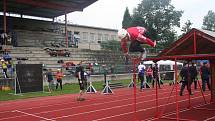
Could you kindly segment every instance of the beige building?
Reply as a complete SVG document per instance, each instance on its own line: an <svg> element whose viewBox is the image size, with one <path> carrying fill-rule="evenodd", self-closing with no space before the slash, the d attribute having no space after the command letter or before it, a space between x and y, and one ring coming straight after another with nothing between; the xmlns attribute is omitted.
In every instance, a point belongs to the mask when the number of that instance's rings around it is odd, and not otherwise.
<svg viewBox="0 0 215 121"><path fill-rule="evenodd" d="M68 29L68 33L69 41L71 41L71 39L75 39L70 37L72 36L71 35L79 38L78 44L78 48L97 50L100 49L100 44L103 41L118 40L117 35L117 30L115 29L103 28L87 26L80 25L68 24L67 31Z"/></svg>

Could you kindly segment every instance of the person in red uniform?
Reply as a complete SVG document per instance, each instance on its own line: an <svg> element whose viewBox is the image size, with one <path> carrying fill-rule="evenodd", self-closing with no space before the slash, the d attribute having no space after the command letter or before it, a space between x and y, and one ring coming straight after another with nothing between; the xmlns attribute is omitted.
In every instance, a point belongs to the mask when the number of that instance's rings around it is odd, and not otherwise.
<svg viewBox="0 0 215 121"><path fill-rule="evenodd" d="M151 46L151 47L155 47L156 45L156 41L153 42L152 40L146 37L145 38L146 29L143 27L136 26L138 27L132 27L125 29L127 30L123 29L122 29L118 31L118 36L121 41L121 45L123 52L126 56L128 56L127 41L131 41L131 43L129 47L129 51L132 52L141 52L141 56L140 56L142 60L144 59L145 55L144 56L145 50L145 49L141 47L142 46L140 45L145 43Z"/></svg>

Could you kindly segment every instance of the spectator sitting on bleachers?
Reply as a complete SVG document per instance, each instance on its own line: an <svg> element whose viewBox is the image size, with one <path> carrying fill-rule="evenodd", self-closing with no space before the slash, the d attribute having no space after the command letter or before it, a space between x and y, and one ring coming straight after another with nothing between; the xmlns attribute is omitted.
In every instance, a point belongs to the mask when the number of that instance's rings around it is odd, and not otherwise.
<svg viewBox="0 0 215 121"><path fill-rule="evenodd" d="M5 60L1 59L1 63L3 71L3 75L5 78L9 78L7 74L7 64Z"/></svg>
<svg viewBox="0 0 215 121"><path fill-rule="evenodd" d="M7 53L6 53L3 55L3 59L6 61L8 61L12 60L12 57Z"/></svg>

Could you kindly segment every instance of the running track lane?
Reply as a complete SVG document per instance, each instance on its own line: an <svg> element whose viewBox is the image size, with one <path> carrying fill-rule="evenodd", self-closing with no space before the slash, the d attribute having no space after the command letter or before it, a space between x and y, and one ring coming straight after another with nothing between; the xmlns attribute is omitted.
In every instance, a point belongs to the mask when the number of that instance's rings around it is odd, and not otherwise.
<svg viewBox="0 0 215 121"><path fill-rule="evenodd" d="M34 107L32 107L32 110L34 111L31 112L27 110L18 112L20 114L26 113L27 111L27 114L33 114L31 115L37 114L34 116L42 117L48 117L47 120L51 119L50 118L62 120L74 120L70 118L78 117L74 119L79 120L83 120L79 118L82 117L86 117L85 121L86 120L92 120L88 118L91 117L95 119L96 119L94 112L95 114L96 112L96 116L101 116L104 118L107 114L111 115L115 112L122 114L127 112L129 114L130 111L131 113L133 108L131 108L133 104L133 97L132 92L130 95L128 94L131 90L128 89L127 92L125 89L124 91L127 95L124 96L124 98L123 97L123 95L118 96L112 95L108 95L104 98L109 97L106 99L103 100L98 97L98 101L101 101L100 102L100 105L96 105L96 103L94 102L90 102L92 103L92 107L88 107L86 106L87 109L84 109L84 106L80 107L80 105L85 105L85 102L79 102L73 103L69 106L76 107L73 105L78 103L79 107L76 106L78 108L73 109L57 110L60 106L60 108L64 106L65 104L54 106L54 109L50 109L49 107L44 108L47 109L38 111L43 113L39 114L37 110L41 109L40 108L34 109ZM138 110L140 109L138 108L143 109L148 107L139 107L139 104L141 106L144 104L146 106L152 107L154 100L149 101L151 100L149 99L153 99L154 89L153 91L149 90L146 90L146 91L139 93L138 92L138 96L137 103L139 103L137 108ZM161 97L159 97L161 101L165 99L161 99L169 94L168 92L172 89L167 89L158 95ZM17 119L25 120L26 118L26 114L25 116L17 117ZM122 100L121 102L119 101L115 101L114 103L114 100L118 100L120 99ZM166 93L168 94L166 95L161 95L162 93ZM107 102L105 103L102 106L102 102ZM108 98L110 99L111 99L112 102L109 101ZM121 99L125 99L126 99L128 98L128 100L123 100ZM186 96L184 96L180 98L184 98ZM59 114L59 116L57 117L55 116ZM112 108L107 108L109 107L114 107ZM89 105L89 102L86 103ZM17 113L17 112L14 112L12 113ZM103 94L102 97L104 97ZM145 104L146 102L147 104L147 105ZM48 108L49 111L47 111ZM66 113L69 112L69 114ZM10 120L10 119L11 118L7 119ZM97 102L97 103L98 104L99 102ZM111 103L106 103L109 102ZM174 105L173 108L174 110ZM118 115L120 114L115 114ZM122 113L121 111L122 109Z"/></svg>

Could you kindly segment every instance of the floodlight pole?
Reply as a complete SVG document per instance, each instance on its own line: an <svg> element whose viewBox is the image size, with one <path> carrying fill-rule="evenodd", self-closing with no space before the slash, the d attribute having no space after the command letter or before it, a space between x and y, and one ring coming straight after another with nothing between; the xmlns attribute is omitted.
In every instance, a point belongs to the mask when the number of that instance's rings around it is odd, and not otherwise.
<svg viewBox="0 0 215 121"><path fill-rule="evenodd" d="M4 32L5 34L7 30L6 25L6 0L4 0L3 3L3 7L4 11L3 9L4 19Z"/></svg>
<svg viewBox="0 0 215 121"><path fill-rule="evenodd" d="M67 23L67 12L65 10L65 34L66 40L65 38L66 42L66 48L68 48L68 36Z"/></svg>

